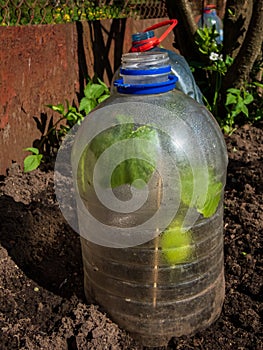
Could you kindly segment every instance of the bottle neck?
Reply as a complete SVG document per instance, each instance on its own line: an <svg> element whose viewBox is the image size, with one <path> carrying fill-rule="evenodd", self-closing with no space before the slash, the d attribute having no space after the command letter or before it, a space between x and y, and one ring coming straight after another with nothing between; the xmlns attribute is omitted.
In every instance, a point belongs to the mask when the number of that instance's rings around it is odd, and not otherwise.
<svg viewBox="0 0 263 350"><path fill-rule="evenodd" d="M165 92L174 89L177 78L171 75L171 67L169 64L169 58L166 52L135 52L131 53L125 54L122 57L122 63L120 71L121 78L113 84L117 87L117 91L122 93L139 94L144 94Z"/></svg>
<svg viewBox="0 0 263 350"><path fill-rule="evenodd" d="M147 52L143 53L130 53L122 55L122 63L120 73L121 78L122 76L124 84L144 84L158 82L164 82L168 80L168 76L171 72L171 67L169 64L169 58L166 52L164 53L158 53Z"/></svg>

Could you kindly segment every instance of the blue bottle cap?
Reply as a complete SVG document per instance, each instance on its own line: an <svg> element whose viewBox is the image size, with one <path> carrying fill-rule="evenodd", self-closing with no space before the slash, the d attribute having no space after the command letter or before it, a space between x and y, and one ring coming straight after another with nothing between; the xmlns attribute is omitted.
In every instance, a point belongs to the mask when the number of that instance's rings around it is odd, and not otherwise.
<svg viewBox="0 0 263 350"><path fill-rule="evenodd" d="M176 86L176 82L178 81L178 77L177 77L173 75L169 75L168 80L164 82L149 84L124 84L122 78L117 80L114 82L114 86L116 86L119 93L126 94L140 95L157 94L167 92L173 90Z"/></svg>

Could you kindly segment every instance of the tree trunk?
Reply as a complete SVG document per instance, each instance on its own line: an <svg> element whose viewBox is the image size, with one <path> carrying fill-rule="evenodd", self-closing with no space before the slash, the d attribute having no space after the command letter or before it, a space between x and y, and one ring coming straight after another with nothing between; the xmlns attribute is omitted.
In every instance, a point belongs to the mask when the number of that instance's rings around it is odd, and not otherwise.
<svg viewBox="0 0 263 350"><path fill-rule="evenodd" d="M178 1L170 0L166 0L167 11L170 18L175 18L178 20L178 24L175 28L174 32L175 38L175 43L174 45L187 60L196 59L200 56L194 40L194 36L197 29L197 26L195 22L192 10L190 4L188 0L176 0Z"/></svg>
<svg viewBox="0 0 263 350"><path fill-rule="evenodd" d="M253 11L250 23L243 42L241 47L237 55L233 64L229 69L224 79L223 85L223 89L225 90L230 87L240 87L244 82L248 80L250 72L252 68L254 63L261 52L263 39L263 0L254 0ZM241 0L236 0L239 2Z"/></svg>
<svg viewBox="0 0 263 350"><path fill-rule="evenodd" d="M235 59L241 47L247 31L251 19L253 8L253 0L227 0L226 11L224 19L224 32L228 34L224 38L224 54L228 54Z"/></svg>
<svg viewBox="0 0 263 350"><path fill-rule="evenodd" d="M223 19L225 15L225 11L226 3L228 1L224 0L217 0L217 13L220 18Z"/></svg>

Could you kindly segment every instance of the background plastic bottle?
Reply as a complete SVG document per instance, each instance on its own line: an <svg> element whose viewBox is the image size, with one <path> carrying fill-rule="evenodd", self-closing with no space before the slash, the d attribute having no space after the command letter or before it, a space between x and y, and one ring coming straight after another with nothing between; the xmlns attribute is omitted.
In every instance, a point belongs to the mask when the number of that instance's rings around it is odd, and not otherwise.
<svg viewBox="0 0 263 350"><path fill-rule="evenodd" d="M83 150L75 177L76 186L79 190L79 220L84 270L84 286L88 302L98 303L121 328L125 329L145 346L166 346L171 337L191 334L209 326L220 314L224 298L223 225L223 192L226 178L227 154L223 136L215 120L206 108L174 87L176 79L170 75L167 63L167 53L152 53L130 53L123 56L123 63L120 73L122 77L116 84L118 91L101 104L96 111L91 112L84 121L79 129L73 150L73 159ZM113 186L115 195L125 203L131 199L131 186L140 175L148 186L148 197L143 206L132 212L119 212L111 210L102 204L96 193L92 172L107 147L121 141L120 134L125 131L124 139L136 141L135 133L140 131L141 140L154 141L148 149L139 142L146 163L137 163L137 175L134 174L134 160L129 160L110 178L119 185ZM91 125L89 121L96 120L96 116L102 117L106 120L113 117L127 118L127 128L131 127L131 138L128 129L121 129L124 125L116 125L97 135L88 145L84 147L87 128ZM97 220L110 229L101 237L98 228L85 220L84 208L88 209ZM141 230L140 225L154 216L160 209L164 209L157 219L153 230ZM146 175L151 157L156 157L156 168L148 179ZM176 212L172 212L172 220L167 226L163 227L165 221L170 214L169 209L174 202L178 204ZM145 121L141 125L129 123L141 116ZM134 236L137 240L145 235L146 239L139 244L132 244ZM105 169L98 172L101 176L101 181L109 175ZM158 74L162 75L157 84L149 81L150 77L155 79ZM124 234L130 227L134 230L132 234ZM106 158L110 165L114 160L116 152L110 160ZM114 235L110 233L111 229L120 230ZM123 237L128 240L122 246Z"/></svg>
<svg viewBox="0 0 263 350"><path fill-rule="evenodd" d="M219 16L218 16L216 12L215 5L208 5L208 6L204 8L204 11L201 17L198 22L198 27L201 28L207 27L209 28L213 26L214 24L216 31L217 31L219 35L216 39L216 40L218 44L222 44L223 40L223 23Z"/></svg>
<svg viewBox="0 0 263 350"><path fill-rule="evenodd" d="M199 88L196 83L192 73L188 64L185 58L181 55L173 51L160 47L161 41L168 35L171 30L171 28L162 35L160 39L156 38L154 32L151 28L157 29L168 24L176 25L178 21L174 20L165 21L153 26L148 28L143 32L134 33L132 36L132 45L131 52L145 52L149 51L160 52L166 52L170 60L171 70L172 74L178 77L176 88L183 92L194 99L203 105L202 94ZM118 79L119 75L119 69L115 73L113 79L112 87L112 91L114 91L114 81Z"/></svg>

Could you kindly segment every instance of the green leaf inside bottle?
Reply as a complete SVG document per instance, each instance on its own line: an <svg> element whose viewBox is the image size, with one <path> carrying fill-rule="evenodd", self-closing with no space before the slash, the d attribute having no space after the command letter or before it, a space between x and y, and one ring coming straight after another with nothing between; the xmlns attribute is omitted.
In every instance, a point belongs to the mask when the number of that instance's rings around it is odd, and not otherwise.
<svg viewBox="0 0 263 350"><path fill-rule="evenodd" d="M174 220L170 226L162 233L161 238L160 244L162 251L162 255L165 261L170 265L174 265L179 264L186 263L190 261L193 253L193 241L192 234L191 230L186 230L182 228L182 225L179 220Z"/></svg>

